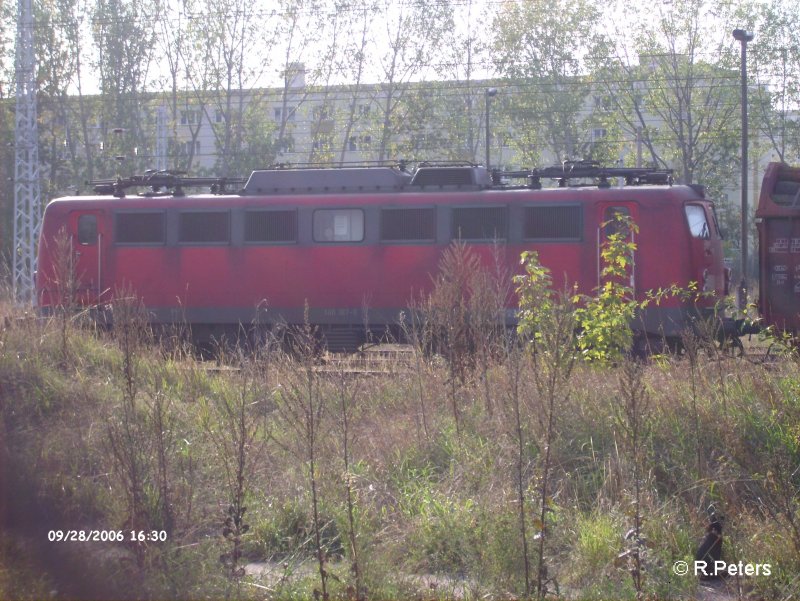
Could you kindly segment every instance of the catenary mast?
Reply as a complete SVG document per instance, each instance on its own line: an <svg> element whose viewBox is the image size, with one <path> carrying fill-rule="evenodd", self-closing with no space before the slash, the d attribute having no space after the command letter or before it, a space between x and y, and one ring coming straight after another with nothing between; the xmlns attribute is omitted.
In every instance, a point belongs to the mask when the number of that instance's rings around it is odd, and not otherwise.
<svg viewBox="0 0 800 601"><path fill-rule="evenodd" d="M33 40L33 23L32 0L18 0L18 12L15 60L16 96L15 134L14 210L13 287L16 301L26 304L34 303L34 275L36 267L36 248L41 222L41 202L39 176L37 118L35 66Z"/></svg>

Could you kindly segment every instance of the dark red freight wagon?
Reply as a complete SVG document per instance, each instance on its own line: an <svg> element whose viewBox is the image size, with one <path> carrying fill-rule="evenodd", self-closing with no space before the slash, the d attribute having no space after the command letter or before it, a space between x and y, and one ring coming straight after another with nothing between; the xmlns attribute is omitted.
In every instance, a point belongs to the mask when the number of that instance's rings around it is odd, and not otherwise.
<svg viewBox="0 0 800 601"><path fill-rule="evenodd" d="M792 167L782 163L773 162L768 165L763 179L757 209L755 214L759 239L759 308L765 324L795 335L800 331L800 168Z"/></svg>

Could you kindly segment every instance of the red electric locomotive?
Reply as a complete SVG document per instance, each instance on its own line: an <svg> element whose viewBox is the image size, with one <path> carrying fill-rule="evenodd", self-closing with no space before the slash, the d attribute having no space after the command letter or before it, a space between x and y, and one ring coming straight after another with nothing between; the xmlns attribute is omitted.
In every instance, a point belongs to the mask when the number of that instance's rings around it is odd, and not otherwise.
<svg viewBox="0 0 800 601"><path fill-rule="evenodd" d="M455 238L467 242L489 265L498 241L510 273L518 273L521 251L536 250L559 288L576 284L581 293L591 294L600 283L600 247L606 234L602 224L619 212L628 215L639 226L630 283L640 299L650 290L695 282L710 294L694 305L673 297L647 309L634 326L641 338L677 338L699 311L711 311L716 301L728 293L728 278L723 265L722 240L712 204L700 186L672 185L670 172L639 169L607 169L580 163L533 171L499 174L474 165L423 165L410 174L402 167L269 169L254 172L239 193L225 193L224 181L183 178L163 173L99 183L96 195L55 199L46 207L39 250L38 299L45 311L57 302L56 241L61 230L69 237L78 283L77 297L85 304L104 305L118 288L132 288L145 304L155 324L188 323L197 338L216 336L245 324L302 324L307 303L310 321L321 328L332 347L355 347L363 338L366 327L378 333L395 326L413 296L430 289L443 251ZM214 184L212 194L187 195L183 189L195 184ZM558 179L559 188L542 188L544 178ZM148 186L146 193L126 195L131 186ZM509 178L524 178L524 185L509 185Z"/></svg>
<svg viewBox="0 0 800 601"><path fill-rule="evenodd" d="M797 334L800 329L800 168L792 167L782 163L773 162L768 165L763 179L757 209L755 214L759 239L759 309L766 325L774 326L777 330Z"/></svg>

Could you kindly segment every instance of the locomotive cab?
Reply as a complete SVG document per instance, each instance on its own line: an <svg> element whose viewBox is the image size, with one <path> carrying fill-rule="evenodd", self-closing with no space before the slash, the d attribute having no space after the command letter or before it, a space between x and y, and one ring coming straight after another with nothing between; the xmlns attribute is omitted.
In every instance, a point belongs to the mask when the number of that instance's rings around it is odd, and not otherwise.
<svg viewBox="0 0 800 601"><path fill-rule="evenodd" d="M101 204L82 198L67 198L54 201L48 205L43 222L42 235L39 244L39 271L37 275L37 299L40 306L45 308L65 305L94 306L108 300L108 292L104 283L104 264L109 248L110 238L108 224L108 209Z"/></svg>

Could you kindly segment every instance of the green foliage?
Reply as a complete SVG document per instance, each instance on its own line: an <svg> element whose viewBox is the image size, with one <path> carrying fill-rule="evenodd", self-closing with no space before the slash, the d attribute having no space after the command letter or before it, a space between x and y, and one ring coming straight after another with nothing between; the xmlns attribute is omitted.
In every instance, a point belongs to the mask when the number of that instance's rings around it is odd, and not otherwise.
<svg viewBox="0 0 800 601"><path fill-rule="evenodd" d="M592 131L582 123L582 114L591 91L585 67L586 56L606 55L606 41L599 31L600 11L595 4L585 0L545 2L541 0L522 2L506 2L501 5L492 24L492 58L499 73L519 81L518 87L510 94L501 114L506 118L509 130L515 133L508 138L523 164L538 164L542 147L554 158L583 158L591 154L587 133Z"/></svg>
<svg viewBox="0 0 800 601"><path fill-rule="evenodd" d="M636 300L630 282L633 266L633 255L636 249L633 239L638 232L638 226L628 217L618 213L612 220L601 225L602 230L613 225L614 232L608 235L601 248L601 285L594 297L586 298L575 297L574 302L584 304L576 309L576 318L581 330L578 339L579 347L585 359L592 361L607 362L617 360L631 348L633 334L631 325L640 305Z"/></svg>
<svg viewBox="0 0 800 601"><path fill-rule="evenodd" d="M615 361L630 350L633 337L632 324L638 310L652 300L641 302L636 300L630 282L636 245L632 239L638 231L636 224L626 215L618 214L612 220L601 225L602 229L613 228L613 232L607 236L601 248L601 285L594 296L574 295L564 301L572 306L576 327L580 330L576 341L582 357L588 361L605 363ZM557 296L551 288L552 280L548 269L540 264L536 251L525 251L520 258L526 274L514 278L519 299L519 318L518 333L540 342L558 304Z"/></svg>
<svg viewBox="0 0 800 601"><path fill-rule="evenodd" d="M549 270L540 263L536 251L524 251L521 256L521 261L525 274L514 278L519 301L518 334L540 341L543 334L542 329L553 308L554 303L553 292L551 287L552 281Z"/></svg>
<svg viewBox="0 0 800 601"><path fill-rule="evenodd" d="M414 491L406 500L405 511L411 513L412 517L409 531L406 539L408 546L408 557L415 569L435 573L463 574L472 566L482 542L476 527L476 508L473 500L469 499L458 500L431 489L421 488Z"/></svg>
<svg viewBox="0 0 800 601"><path fill-rule="evenodd" d="M612 515L598 513L586 516L579 516L575 528L577 536L576 549L581 560L584 561L587 569L596 572L606 567L615 559L619 545L619 536L620 526L615 521Z"/></svg>
<svg viewBox="0 0 800 601"><path fill-rule="evenodd" d="M616 116L626 133L631 157L641 152L646 163L675 168L678 181L685 183L701 182L718 192L734 177L736 165L739 107L737 90L727 84L732 69L738 68L738 59L729 31L742 23L727 21L731 16L726 5L695 0L677 0L666 5L631 5L629 15L635 34L615 49L597 57L599 84L615 110Z"/></svg>
<svg viewBox="0 0 800 601"><path fill-rule="evenodd" d="M249 555L260 560L278 561L293 560L300 561L313 558L316 552L315 547L313 517L308 509L308 499L287 499L283 501L276 499L269 499L262 516L254 520L253 535L248 543ZM321 516L321 543L330 556L341 556L343 551L341 537L336 520L328 516Z"/></svg>
<svg viewBox="0 0 800 601"><path fill-rule="evenodd" d="M740 26L746 26L747 30L757 32L749 57L749 69L755 69L762 81L781 82L778 86L760 86L752 105L751 111L757 128L781 161L790 161L800 153L800 124L791 117L792 109L800 99L800 45L796 36L797 25L800 20L800 10L796 4L778 0L756 3L754 12L748 11L749 5L740 6Z"/></svg>

